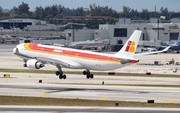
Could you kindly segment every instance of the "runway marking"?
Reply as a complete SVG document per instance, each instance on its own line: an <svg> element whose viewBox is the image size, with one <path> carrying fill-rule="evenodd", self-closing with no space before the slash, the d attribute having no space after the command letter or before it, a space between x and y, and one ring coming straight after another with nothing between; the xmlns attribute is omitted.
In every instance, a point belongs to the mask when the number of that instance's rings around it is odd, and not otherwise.
<svg viewBox="0 0 180 113"><path fill-rule="evenodd" d="M141 84L146 84L146 82L142 82Z"/></svg>
<svg viewBox="0 0 180 113"><path fill-rule="evenodd" d="M51 112L54 113L64 113L60 111L54 111L56 112Z"/></svg>
<svg viewBox="0 0 180 113"><path fill-rule="evenodd" d="M99 100L104 100L108 98L110 96L104 96L104 97Z"/></svg>
<svg viewBox="0 0 180 113"><path fill-rule="evenodd" d="M43 97L47 94L45 93L41 94L37 97Z"/></svg>
<svg viewBox="0 0 180 113"><path fill-rule="evenodd" d="M94 82L89 82L86 84L94 84Z"/></svg>
<svg viewBox="0 0 180 113"><path fill-rule="evenodd" d="M174 99L170 99L170 101L169 99L167 103L173 103L174 101Z"/></svg>
<svg viewBox="0 0 180 113"><path fill-rule="evenodd" d="M56 112L51 112L54 113L64 113L60 111L54 111Z"/></svg>

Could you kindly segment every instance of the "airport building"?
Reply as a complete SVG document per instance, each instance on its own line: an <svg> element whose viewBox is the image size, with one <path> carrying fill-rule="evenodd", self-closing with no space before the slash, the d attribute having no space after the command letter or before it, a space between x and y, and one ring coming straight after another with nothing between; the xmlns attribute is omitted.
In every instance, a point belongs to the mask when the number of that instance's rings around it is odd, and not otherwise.
<svg viewBox="0 0 180 113"><path fill-rule="evenodd" d="M5 29L11 29L16 28L23 29L29 25L32 25L30 26L34 25L38 25L38 24L42 25L46 25L47 24L46 21L31 19L22 19L18 18L20 19L17 18L16 19L12 19L2 20L0 22L0 26Z"/></svg>
<svg viewBox="0 0 180 113"><path fill-rule="evenodd" d="M65 27L70 25L70 26L74 25L79 26L79 28L77 27L73 29L66 29L64 32L64 37L74 42L78 41L95 40L99 40L104 42L108 45L112 46L116 46L117 50L124 44L131 35L132 34L134 30L141 30L142 34L140 40L139 45L155 46L159 46L162 42L173 41L173 40L177 41L180 31L180 18L174 18L170 20L165 20L165 18L152 18L149 20L132 20L128 18L120 18L118 22L114 24L103 24L99 25L99 29L83 29L85 26L85 24L72 23L68 23L65 25L61 25L47 24L46 21L37 20L33 19L14 19L2 20L0 21L0 25L5 29L15 28L18 28L31 31L40 30L45 30L43 31L52 30L60 30L60 28L65 28ZM53 43L52 42L48 40L49 44Z"/></svg>
<svg viewBox="0 0 180 113"><path fill-rule="evenodd" d="M143 32L142 33L139 45L152 45L156 46L160 45L161 42L171 41L174 40L178 40L178 36L180 32L180 20L179 18L175 18L170 20L165 20L156 18L152 18L149 20L132 20L128 18L120 18L118 22L117 23L113 25L107 24L99 25L99 29L93 30L68 30L65 32L69 32L65 34L70 34L74 39L74 41L85 40L99 39L100 40L108 40L110 45L123 45L131 35L132 34L134 30L140 30Z"/></svg>
<svg viewBox="0 0 180 113"><path fill-rule="evenodd" d="M27 25L27 27L25 27L25 30L32 31L39 31L37 30L44 31L48 31L48 30L52 31L57 30L61 30L61 31L65 29L66 26L67 28L67 26L71 28L72 28L73 24L74 26L74 28L77 29L81 29L85 27L85 24L83 24L68 22L70 23L68 23L64 25L60 25L50 24L36 25Z"/></svg>

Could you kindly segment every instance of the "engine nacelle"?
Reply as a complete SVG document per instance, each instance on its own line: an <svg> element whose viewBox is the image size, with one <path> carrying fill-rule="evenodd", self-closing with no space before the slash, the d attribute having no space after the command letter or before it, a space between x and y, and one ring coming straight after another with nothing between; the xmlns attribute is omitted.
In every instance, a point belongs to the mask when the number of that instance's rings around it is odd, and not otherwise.
<svg viewBox="0 0 180 113"><path fill-rule="evenodd" d="M26 66L31 69L39 69L45 66L44 65L42 62L41 62L35 59L31 59L26 62Z"/></svg>

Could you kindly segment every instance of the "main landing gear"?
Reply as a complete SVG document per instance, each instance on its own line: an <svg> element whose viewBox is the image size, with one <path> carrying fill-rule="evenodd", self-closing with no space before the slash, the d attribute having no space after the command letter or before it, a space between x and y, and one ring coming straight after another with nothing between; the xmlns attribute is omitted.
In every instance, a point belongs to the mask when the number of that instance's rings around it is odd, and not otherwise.
<svg viewBox="0 0 180 113"><path fill-rule="evenodd" d="M62 73L64 72L62 71L60 66L57 66L57 67L59 71L56 71L56 75L59 76L59 79L66 79L66 75Z"/></svg>
<svg viewBox="0 0 180 113"><path fill-rule="evenodd" d="M61 71L56 71L56 75L59 76L59 79L66 79L66 75L62 73L64 72Z"/></svg>
<svg viewBox="0 0 180 113"><path fill-rule="evenodd" d="M94 75L90 73L91 72L87 69L83 71L83 75L86 75L86 78L89 79L89 78L93 79Z"/></svg>
<svg viewBox="0 0 180 113"><path fill-rule="evenodd" d="M66 79L66 75L62 73L64 72L61 70L61 66L57 65L56 67L58 68L58 72L57 70L55 74L60 77L58 78L60 79ZM91 72L87 69L83 71L83 75L86 75L86 78L89 79L89 78L93 79L94 77L94 75L90 73Z"/></svg>

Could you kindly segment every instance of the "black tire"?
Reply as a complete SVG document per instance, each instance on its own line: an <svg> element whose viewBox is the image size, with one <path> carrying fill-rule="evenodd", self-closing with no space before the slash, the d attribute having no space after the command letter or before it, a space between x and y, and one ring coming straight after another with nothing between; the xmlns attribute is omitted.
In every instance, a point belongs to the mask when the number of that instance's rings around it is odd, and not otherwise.
<svg viewBox="0 0 180 113"><path fill-rule="evenodd" d="M87 69L87 74L90 75L90 71L88 70Z"/></svg>
<svg viewBox="0 0 180 113"><path fill-rule="evenodd" d="M62 79L64 77L61 75L59 75L59 79Z"/></svg>
<svg viewBox="0 0 180 113"><path fill-rule="evenodd" d="M55 74L57 75L55 76L57 76L61 75L60 74L59 70L58 72L57 70Z"/></svg>
<svg viewBox="0 0 180 113"><path fill-rule="evenodd" d="M67 78L66 75L63 75L62 78L65 79Z"/></svg>
<svg viewBox="0 0 180 113"><path fill-rule="evenodd" d="M23 64L23 67L27 67L27 65L25 64Z"/></svg>
<svg viewBox="0 0 180 113"><path fill-rule="evenodd" d="M87 75L87 71L83 71L83 75Z"/></svg>
<svg viewBox="0 0 180 113"><path fill-rule="evenodd" d="M89 73L88 75L87 73L86 78L89 79L90 77Z"/></svg>
<svg viewBox="0 0 180 113"><path fill-rule="evenodd" d="M59 71L60 75L63 75L63 71Z"/></svg>
<svg viewBox="0 0 180 113"><path fill-rule="evenodd" d="M94 75L92 74L90 74L90 78L93 79L94 77Z"/></svg>

